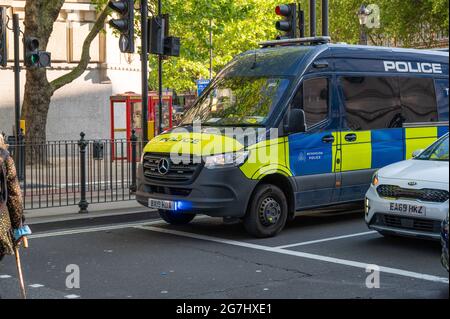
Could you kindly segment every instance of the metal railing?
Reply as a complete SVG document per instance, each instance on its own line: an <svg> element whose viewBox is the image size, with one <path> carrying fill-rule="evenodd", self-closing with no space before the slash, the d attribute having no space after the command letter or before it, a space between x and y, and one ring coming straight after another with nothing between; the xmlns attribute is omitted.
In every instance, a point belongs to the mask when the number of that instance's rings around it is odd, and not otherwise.
<svg viewBox="0 0 450 319"><path fill-rule="evenodd" d="M10 152L15 160L22 191L24 206L26 210L78 205L81 213L87 213L89 204L135 200L134 194L136 190L136 170L142 148L142 144L133 133L130 140L121 139L113 140L87 140L84 133L80 133L80 140L51 141L41 142L24 142L19 139L19 143L10 144Z"/></svg>

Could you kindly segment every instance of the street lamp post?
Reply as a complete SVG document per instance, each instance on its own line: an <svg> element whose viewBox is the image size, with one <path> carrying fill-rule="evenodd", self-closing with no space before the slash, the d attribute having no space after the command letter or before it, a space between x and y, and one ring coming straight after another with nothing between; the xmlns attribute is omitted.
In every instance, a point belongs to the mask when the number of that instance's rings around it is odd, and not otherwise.
<svg viewBox="0 0 450 319"><path fill-rule="evenodd" d="M368 45L368 39L366 30L366 26L368 21L368 19L371 13L369 9L368 9L363 3L357 13L358 19L359 19L360 29L360 39L359 43L362 45Z"/></svg>

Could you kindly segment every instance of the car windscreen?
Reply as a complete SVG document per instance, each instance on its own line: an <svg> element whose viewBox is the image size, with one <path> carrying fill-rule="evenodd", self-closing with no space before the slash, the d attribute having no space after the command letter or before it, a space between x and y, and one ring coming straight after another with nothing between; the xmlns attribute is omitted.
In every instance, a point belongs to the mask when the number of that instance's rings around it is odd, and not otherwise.
<svg viewBox="0 0 450 319"><path fill-rule="evenodd" d="M205 126L263 126L273 110L283 96L289 86L290 80L283 78L251 77L224 77L217 80L212 86L197 102L186 114L181 125L191 125L195 122Z"/></svg>
<svg viewBox="0 0 450 319"><path fill-rule="evenodd" d="M431 146L423 152L418 156L414 159L421 160L446 161L449 161L449 136L447 135L446 137L440 140Z"/></svg>

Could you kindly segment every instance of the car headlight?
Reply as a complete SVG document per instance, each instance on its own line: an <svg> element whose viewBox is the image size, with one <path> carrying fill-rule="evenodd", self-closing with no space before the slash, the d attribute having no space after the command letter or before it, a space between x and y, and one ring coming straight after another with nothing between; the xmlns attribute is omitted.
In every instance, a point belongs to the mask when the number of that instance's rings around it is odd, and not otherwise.
<svg viewBox="0 0 450 319"><path fill-rule="evenodd" d="M379 181L378 172L377 172L373 175L372 180L372 184L373 186L377 186L379 185Z"/></svg>
<svg viewBox="0 0 450 319"><path fill-rule="evenodd" d="M228 153L210 156L206 157L205 162L205 167L209 169L222 168L239 166L243 164L248 158L249 152L245 151L239 151L241 152Z"/></svg>

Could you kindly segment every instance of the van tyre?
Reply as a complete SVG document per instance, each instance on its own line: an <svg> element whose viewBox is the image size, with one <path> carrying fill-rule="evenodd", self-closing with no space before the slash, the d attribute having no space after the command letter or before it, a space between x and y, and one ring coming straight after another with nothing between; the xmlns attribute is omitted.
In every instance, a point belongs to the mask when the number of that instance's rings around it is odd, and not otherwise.
<svg viewBox="0 0 450 319"><path fill-rule="evenodd" d="M247 232L258 238L266 238L276 236L285 226L288 215L288 207L286 197L282 190L275 185L267 184L262 184L256 188L251 200L248 211L244 219L244 225Z"/></svg>
<svg viewBox="0 0 450 319"><path fill-rule="evenodd" d="M194 219L196 215L194 214L186 214L179 212L175 212L163 210L159 210L159 214L162 219L166 222L172 225L185 225L189 223Z"/></svg>

